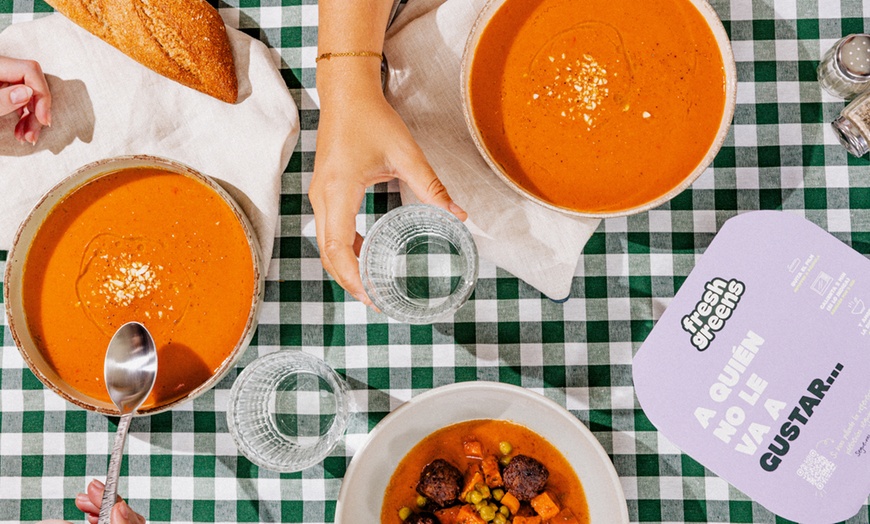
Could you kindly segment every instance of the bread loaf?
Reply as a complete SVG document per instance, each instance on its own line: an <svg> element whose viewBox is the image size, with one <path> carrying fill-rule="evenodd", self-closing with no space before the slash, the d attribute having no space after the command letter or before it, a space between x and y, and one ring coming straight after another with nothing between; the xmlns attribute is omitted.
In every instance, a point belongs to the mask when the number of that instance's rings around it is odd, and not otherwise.
<svg viewBox="0 0 870 524"><path fill-rule="evenodd" d="M214 8L204 0L46 0L49 4L74 22L147 67L170 79L229 103L234 103L239 92L230 45L222 19Z"/></svg>

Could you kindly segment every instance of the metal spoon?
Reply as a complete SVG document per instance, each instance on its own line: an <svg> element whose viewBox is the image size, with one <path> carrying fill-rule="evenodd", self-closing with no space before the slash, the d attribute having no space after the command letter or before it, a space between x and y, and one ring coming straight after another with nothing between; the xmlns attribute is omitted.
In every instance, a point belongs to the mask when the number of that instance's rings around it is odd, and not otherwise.
<svg viewBox="0 0 870 524"><path fill-rule="evenodd" d="M99 518L99 524L109 524L111 511L115 503L118 480L127 434L133 415L151 392L157 375L157 353L153 339L145 326L137 322L129 322L119 328L109 343L104 364L104 374L106 386L110 397L121 413L108 470Z"/></svg>

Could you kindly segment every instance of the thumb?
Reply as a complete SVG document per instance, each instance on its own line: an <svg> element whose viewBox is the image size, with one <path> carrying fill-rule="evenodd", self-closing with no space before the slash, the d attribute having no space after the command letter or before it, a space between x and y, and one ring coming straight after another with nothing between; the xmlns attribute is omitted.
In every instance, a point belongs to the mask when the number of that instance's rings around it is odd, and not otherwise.
<svg viewBox="0 0 870 524"><path fill-rule="evenodd" d="M406 183L417 198L423 203L437 206L447 210L463 221L467 218L467 213L452 200L447 190L428 163L424 161L400 168L398 177Z"/></svg>
<svg viewBox="0 0 870 524"><path fill-rule="evenodd" d="M0 116L11 113L29 103L33 94L33 90L29 87L25 85L12 85L0 90Z"/></svg>
<svg viewBox="0 0 870 524"><path fill-rule="evenodd" d="M127 504L126 502L121 501L116 503L112 509L110 520L112 524L138 524L143 521L140 516L133 511Z"/></svg>

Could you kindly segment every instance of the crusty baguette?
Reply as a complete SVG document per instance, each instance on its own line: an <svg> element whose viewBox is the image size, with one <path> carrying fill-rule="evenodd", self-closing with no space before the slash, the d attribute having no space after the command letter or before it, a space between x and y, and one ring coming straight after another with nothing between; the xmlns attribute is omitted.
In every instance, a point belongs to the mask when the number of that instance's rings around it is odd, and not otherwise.
<svg viewBox="0 0 870 524"><path fill-rule="evenodd" d="M234 103L239 92L230 45L222 19L214 8L204 0L46 0L49 4L74 22L152 70L182 84L229 103Z"/></svg>

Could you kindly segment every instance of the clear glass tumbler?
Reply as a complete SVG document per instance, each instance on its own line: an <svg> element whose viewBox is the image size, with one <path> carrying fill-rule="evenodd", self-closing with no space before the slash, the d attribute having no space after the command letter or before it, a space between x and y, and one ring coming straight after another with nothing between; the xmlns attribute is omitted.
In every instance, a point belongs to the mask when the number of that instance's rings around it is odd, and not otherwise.
<svg viewBox="0 0 870 524"><path fill-rule="evenodd" d="M431 205L413 204L393 209L376 222L365 238L361 250L359 262L364 289L376 307L394 319L411 324L429 324L449 317L465 303L473 291L476 284L478 272L478 254L472 235L462 222L445 210Z"/></svg>
<svg viewBox="0 0 870 524"><path fill-rule="evenodd" d="M344 434L351 411L352 399L347 384L335 371L319 358L297 350L282 350L259 358L247 366L237 378L231 389L227 414L229 431L239 451L256 465L273 471L284 472L300 471L321 462L334 448Z"/></svg>

